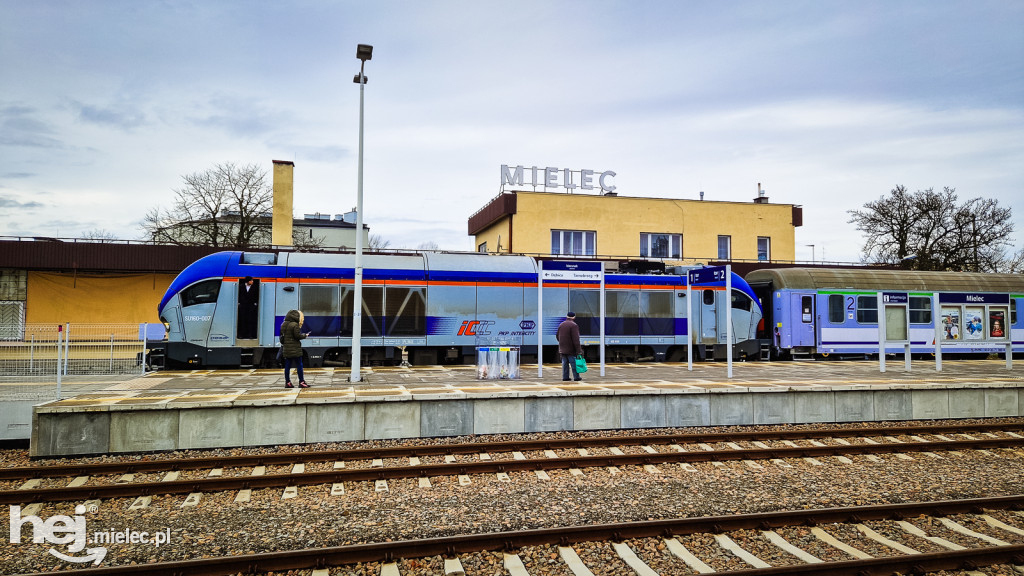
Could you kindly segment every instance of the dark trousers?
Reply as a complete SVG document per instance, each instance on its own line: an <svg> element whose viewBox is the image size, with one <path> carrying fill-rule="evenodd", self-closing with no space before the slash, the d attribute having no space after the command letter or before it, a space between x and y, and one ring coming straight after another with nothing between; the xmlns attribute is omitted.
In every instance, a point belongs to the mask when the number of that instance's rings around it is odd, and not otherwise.
<svg viewBox="0 0 1024 576"><path fill-rule="evenodd" d="M572 354L561 354L562 364L562 380L565 381L570 379L570 371L572 380L579 380L581 379L576 370L575 361L578 355Z"/></svg>
<svg viewBox="0 0 1024 576"><path fill-rule="evenodd" d="M288 358L284 358L284 371L286 383L290 381L290 373L292 365L294 362L300 383L304 381L302 357Z"/></svg>

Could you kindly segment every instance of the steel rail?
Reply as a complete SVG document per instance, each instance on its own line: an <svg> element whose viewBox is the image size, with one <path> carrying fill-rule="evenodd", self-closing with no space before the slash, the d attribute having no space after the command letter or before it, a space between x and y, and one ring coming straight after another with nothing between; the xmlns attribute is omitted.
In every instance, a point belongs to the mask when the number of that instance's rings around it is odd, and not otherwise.
<svg viewBox="0 0 1024 576"><path fill-rule="evenodd" d="M667 537L704 532L720 533L745 529L767 529L788 526L909 518L925 515L945 515L976 512L987 509L1024 508L1024 494L1000 497L792 511L562 527L460 535L413 540L373 543L146 564L82 569L74 573L89 576L148 574L163 576L217 576L230 574L320 568L363 562L393 561L402 558L418 558L442 555L446 557L489 550L513 551L528 546L567 545L589 541L621 541L633 538ZM958 568L967 564L1024 563L1024 544L938 553L742 571L736 574L765 576L783 574L891 574L896 563L909 569L919 566L929 570ZM878 571L884 567L890 567L888 572Z"/></svg>
<svg viewBox="0 0 1024 576"><path fill-rule="evenodd" d="M724 450L583 456L518 460L491 460L406 466L337 469L329 471L220 477L138 483L121 483L68 487L0 490L0 505L33 502L49 502L205 492L221 492L230 490L276 488L346 482L497 473L502 472L604 467L638 466L668 463L690 463L714 461L759 460L905 452L996 449L1001 448L1016 448L1024 446L1024 438L928 442L761 448Z"/></svg>
<svg viewBox="0 0 1024 576"><path fill-rule="evenodd" d="M347 459L395 458L511 451L598 447L622 444L718 443L756 440L767 441L819 438L844 438L862 436L949 434L969 432L1003 432L1024 429L1024 422L1016 423L981 423L965 425L944 425L865 427L824 430L791 430L730 432L695 434L665 434L467 443L459 443L315 451L301 451L229 456L218 456L191 458L142 460L125 462L83 463L0 468L0 481L32 478L40 475L65 476L141 473L223 467L227 468L253 466L319 462Z"/></svg>

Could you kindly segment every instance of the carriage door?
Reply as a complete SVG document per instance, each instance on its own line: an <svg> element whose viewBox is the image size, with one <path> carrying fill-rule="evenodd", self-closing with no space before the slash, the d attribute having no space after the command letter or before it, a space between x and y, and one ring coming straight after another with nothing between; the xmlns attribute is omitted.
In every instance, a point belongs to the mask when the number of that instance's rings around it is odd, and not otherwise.
<svg viewBox="0 0 1024 576"><path fill-rule="evenodd" d="M249 277L239 280L238 287L237 322L237 340L255 340L257 335L259 312L259 291L260 285L258 280Z"/></svg>
<svg viewBox="0 0 1024 576"><path fill-rule="evenodd" d="M708 288L700 290L699 298L700 336L698 343L703 344L714 344L718 343L716 317L716 311L717 291Z"/></svg>
<svg viewBox="0 0 1024 576"><path fill-rule="evenodd" d="M812 347L816 345L815 312L814 294L796 293L791 295L792 322L793 320L792 346Z"/></svg>

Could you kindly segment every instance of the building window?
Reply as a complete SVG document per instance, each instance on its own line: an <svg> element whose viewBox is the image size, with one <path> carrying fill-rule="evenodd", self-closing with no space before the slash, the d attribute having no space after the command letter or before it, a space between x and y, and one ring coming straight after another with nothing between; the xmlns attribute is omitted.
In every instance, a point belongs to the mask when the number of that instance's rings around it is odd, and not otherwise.
<svg viewBox="0 0 1024 576"><path fill-rule="evenodd" d="M477 252L481 253L487 253L487 242L482 242L484 243L479 244Z"/></svg>
<svg viewBox="0 0 1024 576"><path fill-rule="evenodd" d="M556 230L551 230L551 254L560 255L596 255L596 232L592 231Z"/></svg>
<svg viewBox="0 0 1024 576"><path fill-rule="evenodd" d="M677 259L681 258L682 235L677 234L640 233L640 257L665 258L673 258Z"/></svg>
<svg viewBox="0 0 1024 576"><path fill-rule="evenodd" d="M718 260L731 260L731 236L725 235L720 235L718 238Z"/></svg>
<svg viewBox="0 0 1024 576"><path fill-rule="evenodd" d="M757 237L757 257L758 261L771 261L770 248L770 237Z"/></svg>

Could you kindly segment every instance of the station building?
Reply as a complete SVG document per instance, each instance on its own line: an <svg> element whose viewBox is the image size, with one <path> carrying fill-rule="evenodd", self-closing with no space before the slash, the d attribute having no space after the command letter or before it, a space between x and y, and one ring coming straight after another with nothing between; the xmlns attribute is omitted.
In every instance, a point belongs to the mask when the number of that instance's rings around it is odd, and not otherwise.
<svg viewBox="0 0 1024 576"><path fill-rule="evenodd" d="M788 204L772 204L758 183L758 195L750 202L710 201L687 199L631 197L617 195L607 172L600 175L600 186L583 187L590 179L586 171L528 168L503 166L503 191L469 218L468 229L478 252L624 257L660 259L669 264L708 263L712 261L748 261L764 263L795 260L795 228L802 225L802 206ZM537 184L536 172L556 170L554 180L550 173ZM525 189L520 186L541 186L543 191ZM563 187L566 191L547 191L552 187ZM534 173L532 181L523 175Z"/></svg>

